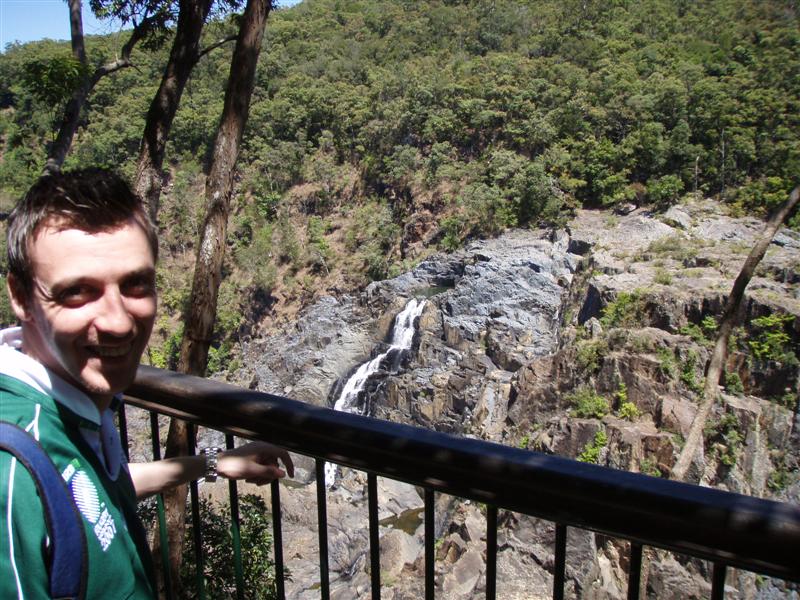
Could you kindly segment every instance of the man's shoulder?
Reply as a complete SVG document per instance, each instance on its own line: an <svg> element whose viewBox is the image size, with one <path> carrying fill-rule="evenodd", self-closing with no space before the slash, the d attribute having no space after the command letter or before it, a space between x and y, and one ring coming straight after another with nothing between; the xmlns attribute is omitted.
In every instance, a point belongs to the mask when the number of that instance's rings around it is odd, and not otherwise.
<svg viewBox="0 0 800 600"><path fill-rule="evenodd" d="M25 382L10 375L0 373L0 420L10 422L18 425L27 424L35 417L36 413L42 411L51 412L55 410L55 402L53 398L34 388Z"/></svg>
<svg viewBox="0 0 800 600"><path fill-rule="evenodd" d="M13 373L4 373L0 372L0 393L10 394L10 397L18 397L36 400L45 397L49 397L41 391L37 389L27 382L21 377L15 377Z"/></svg>

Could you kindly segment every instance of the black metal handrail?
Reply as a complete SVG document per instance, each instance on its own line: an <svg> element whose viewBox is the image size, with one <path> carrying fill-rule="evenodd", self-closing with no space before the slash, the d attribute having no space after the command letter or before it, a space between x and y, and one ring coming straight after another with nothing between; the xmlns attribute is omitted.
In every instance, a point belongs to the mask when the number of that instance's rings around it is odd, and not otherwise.
<svg viewBox="0 0 800 600"><path fill-rule="evenodd" d="M553 521L562 526L574 526L633 541L633 546L649 545L792 581L800 580L800 507L607 468L484 441L462 438L421 428L342 413L277 396L246 390L219 382L141 366L135 383L128 392L130 404L245 437L266 440L297 452L424 487Z"/></svg>

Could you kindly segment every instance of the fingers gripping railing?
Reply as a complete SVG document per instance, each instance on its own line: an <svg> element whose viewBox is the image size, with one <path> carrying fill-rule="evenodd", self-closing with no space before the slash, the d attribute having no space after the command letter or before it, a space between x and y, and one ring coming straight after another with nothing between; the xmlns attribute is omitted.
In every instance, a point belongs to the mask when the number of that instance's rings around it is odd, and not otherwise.
<svg viewBox="0 0 800 600"><path fill-rule="evenodd" d="M800 509L793 506L605 468L477 440L460 438L427 430L333 411L275 396L243 390L225 384L143 367L130 393L131 403L233 434L270 441L301 453L380 475L425 487L425 598L435 597L435 563L434 492L441 492L550 520L556 524L553 598L562 598L566 581L567 527L581 528L632 541L629 598L637 598L640 585L641 548L645 545L710 560L721 565L715 570L713 594L723 594L725 565L795 581L800 580ZM492 508L487 509L487 599L504 583L496 580L496 543L489 520L497 520ZM377 599L380 587L380 561L374 517L370 515L370 562L373 596ZM320 591L323 599L330 595L327 546L320 531ZM321 459L317 464L318 507L321 531L326 528L324 467ZM281 568L279 529L275 533L276 563Z"/></svg>

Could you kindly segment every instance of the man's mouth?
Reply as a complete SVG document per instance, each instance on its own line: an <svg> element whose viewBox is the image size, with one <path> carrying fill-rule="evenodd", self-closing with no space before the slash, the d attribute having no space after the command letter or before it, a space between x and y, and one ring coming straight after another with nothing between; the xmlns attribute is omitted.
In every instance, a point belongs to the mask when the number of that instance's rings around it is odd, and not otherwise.
<svg viewBox="0 0 800 600"><path fill-rule="evenodd" d="M126 344L119 346L92 346L87 349L92 353L102 358L115 358L127 355L131 351L132 345L130 344Z"/></svg>

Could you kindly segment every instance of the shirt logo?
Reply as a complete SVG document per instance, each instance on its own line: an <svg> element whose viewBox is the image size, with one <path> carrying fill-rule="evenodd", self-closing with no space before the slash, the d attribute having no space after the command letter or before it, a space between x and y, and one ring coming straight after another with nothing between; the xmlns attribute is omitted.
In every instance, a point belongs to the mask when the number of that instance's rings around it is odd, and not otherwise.
<svg viewBox="0 0 800 600"><path fill-rule="evenodd" d="M104 552L106 551L115 537L117 529L115 522L104 503L100 503L95 485L85 471L78 470L71 479L70 485L75 502L82 515L93 526L93 530Z"/></svg>

